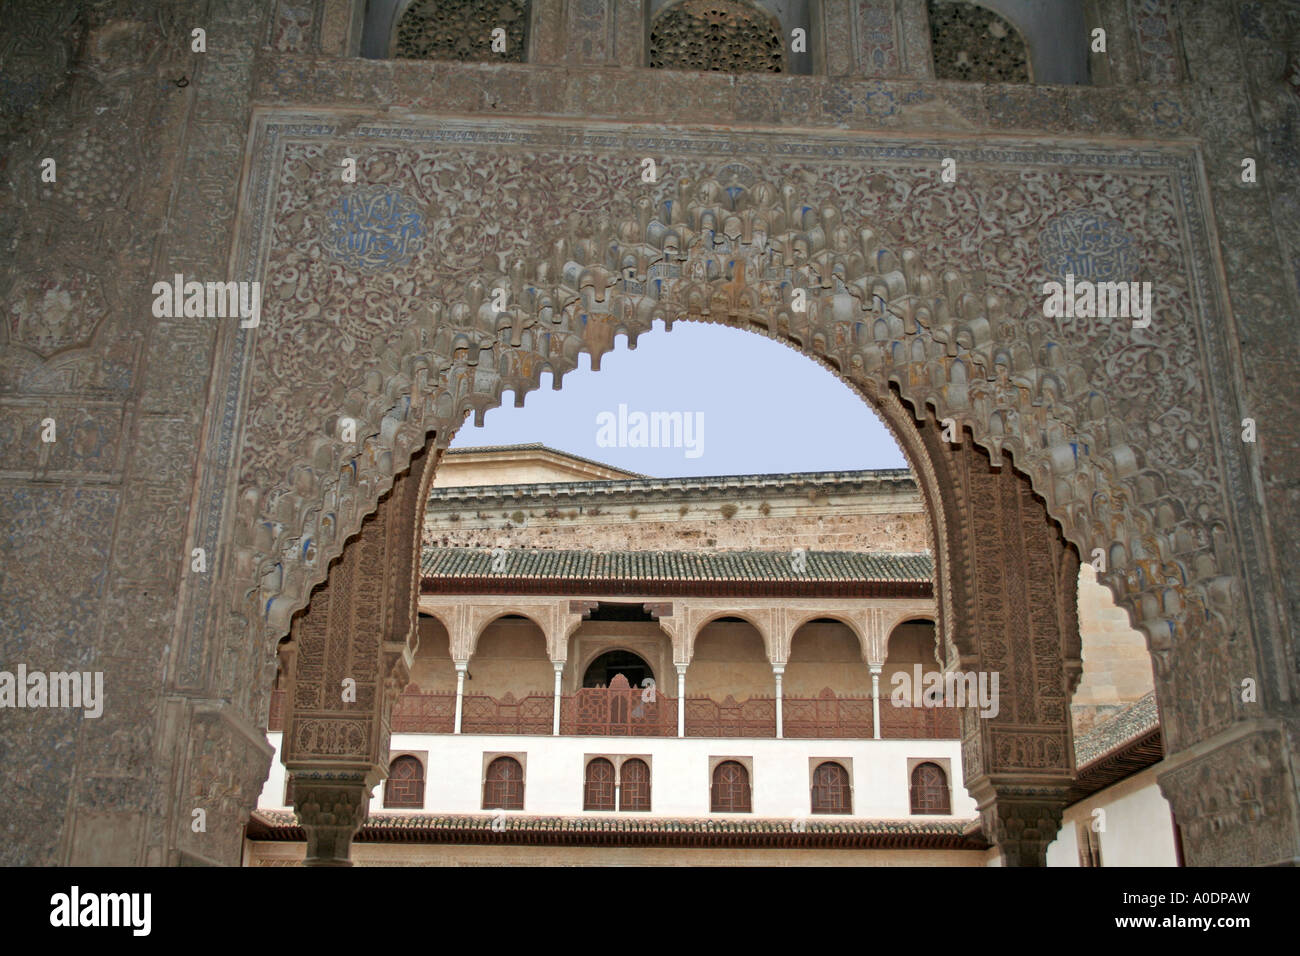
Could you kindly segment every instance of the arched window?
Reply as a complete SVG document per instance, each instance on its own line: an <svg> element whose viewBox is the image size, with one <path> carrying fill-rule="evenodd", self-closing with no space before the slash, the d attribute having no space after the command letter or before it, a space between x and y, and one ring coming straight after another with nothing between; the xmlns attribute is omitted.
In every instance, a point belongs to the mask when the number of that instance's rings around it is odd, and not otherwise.
<svg viewBox="0 0 1300 956"><path fill-rule="evenodd" d="M813 776L811 807L811 813L836 814L847 814L852 812L851 790L848 772L842 765L836 762L829 761L819 765L814 771Z"/></svg>
<svg viewBox="0 0 1300 956"><path fill-rule="evenodd" d="M615 811L615 776L613 764L606 758L595 758L587 763L584 787L584 810L595 811Z"/></svg>
<svg viewBox="0 0 1300 956"><path fill-rule="evenodd" d="M651 807L651 787L649 766L639 758L625 760L620 769L620 791L619 808L625 811L649 811Z"/></svg>
<svg viewBox="0 0 1300 956"><path fill-rule="evenodd" d="M529 14L529 0L415 0L400 17L392 44L392 58L471 61L522 62L526 60ZM493 30L504 30L504 36L498 34L497 49L493 48Z"/></svg>
<svg viewBox="0 0 1300 956"><path fill-rule="evenodd" d="M751 799L749 775L747 770L741 763L734 761L724 761L714 768L711 798L711 809L715 812L751 812Z"/></svg>
<svg viewBox="0 0 1300 956"><path fill-rule="evenodd" d="M294 808L294 776L290 773L286 773L286 783L284 799L284 805L290 808Z"/></svg>
<svg viewBox="0 0 1300 956"><path fill-rule="evenodd" d="M388 778L385 784L384 801L384 808L407 808L422 809L424 804L424 775L423 766L417 758L407 755L394 759L390 765Z"/></svg>
<svg viewBox="0 0 1300 956"><path fill-rule="evenodd" d="M669 7L653 21L650 42L650 67L661 68L737 73L746 72L786 72L780 22L750 4L736 0L684 0Z"/></svg>
<svg viewBox="0 0 1300 956"><path fill-rule="evenodd" d="M522 767L518 761L508 756L499 756L491 762L487 770L484 788L483 809L496 809L523 810L524 778Z"/></svg>
<svg viewBox="0 0 1300 956"><path fill-rule="evenodd" d="M1026 45L1020 33L1005 19L986 7L962 0L929 0L929 12L932 54L936 79L990 82L1028 83L1030 79Z"/></svg>
<svg viewBox="0 0 1300 956"><path fill-rule="evenodd" d="M911 813L916 814L951 814L947 777L943 769L935 763L925 762L916 766L912 772L911 785Z"/></svg>

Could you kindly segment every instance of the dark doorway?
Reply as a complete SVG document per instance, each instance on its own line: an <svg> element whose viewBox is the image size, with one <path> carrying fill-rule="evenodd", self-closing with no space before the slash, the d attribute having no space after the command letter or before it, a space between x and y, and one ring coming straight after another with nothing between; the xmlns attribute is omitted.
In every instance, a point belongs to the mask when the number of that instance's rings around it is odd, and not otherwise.
<svg viewBox="0 0 1300 956"><path fill-rule="evenodd" d="M615 650L600 654L588 667L583 678L582 687L587 688L609 685L616 675L622 673L632 687L641 687L644 679L653 677L653 672L647 663L636 654L621 650Z"/></svg>

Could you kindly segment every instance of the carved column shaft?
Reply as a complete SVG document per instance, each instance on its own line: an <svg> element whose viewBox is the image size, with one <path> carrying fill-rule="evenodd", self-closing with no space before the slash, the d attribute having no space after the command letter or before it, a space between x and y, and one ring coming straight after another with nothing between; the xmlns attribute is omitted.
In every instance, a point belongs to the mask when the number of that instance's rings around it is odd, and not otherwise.
<svg viewBox="0 0 1300 956"><path fill-rule="evenodd" d="M297 650L289 682L282 759L294 779L295 808L308 839L308 865L348 865L351 838L365 819L371 788L386 776L392 707L407 681L417 636L416 573L422 477L426 456L421 452L413 458L411 470L397 478L390 493L380 500L377 511L366 519L358 536L347 543L339 560L331 567L326 584L314 593L307 609L294 619L292 633Z"/></svg>
<svg viewBox="0 0 1300 956"><path fill-rule="evenodd" d="M1078 559L1028 482L1007 463L998 469L967 439L958 444L944 443L933 420L920 427L944 494L947 563L939 586L951 588L951 600L941 601L941 617L950 670L976 677L978 692L993 702L990 707L966 705L962 711L963 759L967 786L979 807L986 836L998 845L1008 865L1045 866L1047 845L1055 838L1075 770L1068 699L1079 676L1077 605Z"/></svg>

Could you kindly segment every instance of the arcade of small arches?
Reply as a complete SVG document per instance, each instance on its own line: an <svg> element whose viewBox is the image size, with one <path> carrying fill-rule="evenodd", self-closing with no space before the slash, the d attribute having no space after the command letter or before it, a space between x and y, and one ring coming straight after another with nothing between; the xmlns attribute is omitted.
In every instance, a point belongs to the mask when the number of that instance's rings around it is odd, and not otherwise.
<svg viewBox="0 0 1300 956"><path fill-rule="evenodd" d="M932 602L911 599L820 602L816 609L781 600L724 603L698 598L617 603L560 597L522 604L509 597L479 596L450 602L444 597L420 598L419 641L410 666L411 681L394 704L390 726L397 733L508 734L956 739L959 734L956 712L949 708L923 708L914 668L930 674L940 669ZM268 729L282 730L288 677L293 672L294 643L288 639L280 645L281 665ZM643 620L590 620L593 611L611 607L639 610ZM905 687L907 707L896 706L894 688Z"/></svg>

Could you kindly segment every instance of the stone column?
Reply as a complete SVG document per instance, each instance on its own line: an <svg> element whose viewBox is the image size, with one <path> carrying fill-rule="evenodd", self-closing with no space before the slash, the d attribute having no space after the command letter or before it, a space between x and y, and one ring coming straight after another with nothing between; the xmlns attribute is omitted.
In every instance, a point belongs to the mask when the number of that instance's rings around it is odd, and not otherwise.
<svg viewBox="0 0 1300 956"><path fill-rule="evenodd" d="M565 661L553 661L554 677L553 728L553 735L557 737L560 733L562 697L562 677Z"/></svg>
<svg viewBox="0 0 1300 956"><path fill-rule="evenodd" d="M677 680L677 708L678 738L685 738L685 680L687 664L676 664Z"/></svg>
<svg viewBox="0 0 1300 956"><path fill-rule="evenodd" d="M350 839L365 820L372 788L387 775L391 708L408 680L414 645L418 641L416 579L422 475L428 458L422 451L413 457L411 470L400 475L330 570L326 585L312 594L308 607L293 620L291 634L297 649L289 682L283 741L283 761L294 780L295 809L309 843L306 865L349 866Z"/></svg>
<svg viewBox="0 0 1300 956"><path fill-rule="evenodd" d="M783 738L783 677L785 665L773 663L772 667L775 681L775 705L776 727L776 737L779 739Z"/></svg>
<svg viewBox="0 0 1300 956"><path fill-rule="evenodd" d="M873 711L873 732L874 739L882 739L880 702L879 693L879 682L882 671L882 664L870 664L872 687Z"/></svg>
<svg viewBox="0 0 1300 956"><path fill-rule="evenodd" d="M1056 837L1075 770L1069 701L1081 673L1077 604L1079 558L1026 480L1007 461L996 467L985 452L969 442L945 443L932 418L919 428L940 482L942 515L930 514L936 547L936 592L941 595L940 616L946 667L998 677L997 710L984 718L975 706L961 710L963 764L967 788L979 808L985 837L996 844L1009 866L1045 866L1047 845Z"/></svg>
<svg viewBox="0 0 1300 956"><path fill-rule="evenodd" d="M454 661L457 679L454 725L453 734L461 734L462 730L463 698L464 684L468 666L468 661Z"/></svg>

